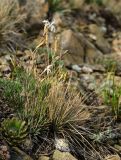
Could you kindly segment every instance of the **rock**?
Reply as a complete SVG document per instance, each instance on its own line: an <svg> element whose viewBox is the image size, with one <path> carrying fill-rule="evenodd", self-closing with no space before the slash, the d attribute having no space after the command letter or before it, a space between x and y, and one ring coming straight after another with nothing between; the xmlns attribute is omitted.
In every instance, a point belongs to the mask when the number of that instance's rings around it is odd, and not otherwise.
<svg viewBox="0 0 121 160"><path fill-rule="evenodd" d="M95 47L95 45L86 38L82 35L84 34L78 34L78 37L81 44L82 47L83 45L84 51L84 62L88 63L93 64L103 58L102 52Z"/></svg>
<svg viewBox="0 0 121 160"><path fill-rule="evenodd" d="M94 82L94 78L95 80L94 75L86 74L81 74L80 77L81 80L88 83L90 82Z"/></svg>
<svg viewBox="0 0 121 160"><path fill-rule="evenodd" d="M109 155L111 156L107 156L104 160L121 160L119 156L120 155Z"/></svg>
<svg viewBox="0 0 121 160"><path fill-rule="evenodd" d="M40 156L38 160L49 160L49 157L45 156L41 156L41 158Z"/></svg>
<svg viewBox="0 0 121 160"><path fill-rule="evenodd" d="M82 68L82 72L85 73L92 73L93 72L92 68L91 68L87 66L83 66Z"/></svg>
<svg viewBox="0 0 121 160"><path fill-rule="evenodd" d="M72 156L69 152L61 152L57 150L55 150L53 156L53 160L78 160L76 158Z"/></svg>
<svg viewBox="0 0 121 160"><path fill-rule="evenodd" d="M70 150L69 146L65 139L60 138L62 139L58 138L56 138L55 141L55 147L56 149L61 151L64 152L69 152Z"/></svg>
<svg viewBox="0 0 121 160"><path fill-rule="evenodd" d="M96 35L96 39L95 43L97 48L100 50L102 51L100 52L104 52L102 53L106 54L111 52L111 47L109 43L104 37L105 30L104 27L100 27L95 24L91 24L89 25L89 29L91 33L91 34Z"/></svg>
<svg viewBox="0 0 121 160"><path fill-rule="evenodd" d="M98 64L94 64L96 65L93 65L92 70L93 68L93 72L97 72L102 73L106 72L106 71L103 65Z"/></svg>
<svg viewBox="0 0 121 160"><path fill-rule="evenodd" d="M96 46L101 52L105 54L109 54L111 52L111 48L110 45L106 39L100 36L101 37L98 37L96 42Z"/></svg>
<svg viewBox="0 0 121 160"><path fill-rule="evenodd" d="M117 144L115 144L114 147L116 149L120 151L121 151L121 146Z"/></svg>
<svg viewBox="0 0 121 160"><path fill-rule="evenodd" d="M72 65L72 70L76 71L77 72L81 72L82 69L78 66L80 65Z"/></svg>
<svg viewBox="0 0 121 160"><path fill-rule="evenodd" d="M92 71L94 70L90 67L85 65L81 67L78 65L72 65L71 69L79 73L86 73L86 74L94 72Z"/></svg>
<svg viewBox="0 0 121 160"><path fill-rule="evenodd" d="M61 44L60 44L62 49L65 50L69 51L68 52L64 57L65 65L68 65L72 63L73 64L79 64L83 62L84 52L83 46L82 46L74 33L74 32L69 29L68 30L64 30L61 35Z"/></svg>
<svg viewBox="0 0 121 160"><path fill-rule="evenodd" d="M80 77L80 81L81 87L82 85L85 89L94 90L96 89L96 84L95 80L96 82L94 75L86 74L81 74Z"/></svg>
<svg viewBox="0 0 121 160"><path fill-rule="evenodd" d="M97 26L99 25L93 24L91 24L87 27L89 27L89 31L93 34L95 34L98 38L101 34L101 36L104 36L105 31L102 30L101 27Z"/></svg>
<svg viewBox="0 0 121 160"><path fill-rule="evenodd" d="M93 44L88 41L87 42L85 48L85 61L86 63L95 64L93 63L97 62L102 59L103 55L102 57L102 52L99 51Z"/></svg>
<svg viewBox="0 0 121 160"><path fill-rule="evenodd" d="M62 49L63 50L65 51L66 50L67 52L64 57L64 61L66 66L70 65L71 64L80 64L84 62L85 62L89 63L94 64L94 62L101 58L102 58L102 53L90 42L81 34L76 33L69 29L68 30L64 30L61 34L61 41L60 45Z"/></svg>

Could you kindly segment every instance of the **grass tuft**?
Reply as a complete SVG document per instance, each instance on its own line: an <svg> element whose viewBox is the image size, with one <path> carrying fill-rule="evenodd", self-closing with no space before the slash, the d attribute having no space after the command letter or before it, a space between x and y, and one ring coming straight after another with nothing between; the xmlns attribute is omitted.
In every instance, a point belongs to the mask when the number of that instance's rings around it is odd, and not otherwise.
<svg viewBox="0 0 121 160"><path fill-rule="evenodd" d="M107 82L104 87L103 90L103 95L105 104L108 104L106 105L111 106L111 108L113 115L117 118L115 119L120 119L121 115L121 84L117 85L115 80L115 76L114 73L109 73L111 74L108 74Z"/></svg>
<svg viewBox="0 0 121 160"><path fill-rule="evenodd" d="M49 4L49 8L51 13L61 10L63 9L60 7L61 0L48 0Z"/></svg>
<svg viewBox="0 0 121 160"><path fill-rule="evenodd" d="M9 48L16 47L17 44L18 46L21 44L18 45L18 44L21 37L21 34L18 32L23 29L22 28L21 26L25 19L25 16L21 14L19 6L18 1L14 0L1 0L0 3L0 45L3 46L9 46Z"/></svg>
<svg viewBox="0 0 121 160"><path fill-rule="evenodd" d="M67 87L63 86L63 84L62 83L54 82L53 85L49 91L49 93L46 99L45 100L46 103L45 103L48 110L49 129L49 132L54 135L54 139L59 138L63 138L67 140L69 142L70 146L74 146L73 149L77 148L75 147L77 146L84 145L88 144L84 134L86 133L86 137L88 131L84 130L83 131L83 126L86 120L87 120L90 118L90 114L87 109L83 106L82 102L82 98L79 95L79 94L73 91L72 93L71 90L70 86ZM82 143L84 142L85 144Z"/></svg>

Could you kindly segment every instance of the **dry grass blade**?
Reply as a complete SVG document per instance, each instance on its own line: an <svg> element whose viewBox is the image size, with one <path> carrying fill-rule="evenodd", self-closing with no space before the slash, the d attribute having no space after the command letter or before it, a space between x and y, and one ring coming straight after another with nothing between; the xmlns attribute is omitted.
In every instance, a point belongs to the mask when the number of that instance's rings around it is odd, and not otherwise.
<svg viewBox="0 0 121 160"><path fill-rule="evenodd" d="M80 125L81 125L83 121L89 118L89 113L83 106L81 102L81 97L76 93L69 92L69 87L67 90L62 84L56 83L55 83L50 90L49 95L46 100L46 105L48 105L48 114L50 121L53 125L55 132L60 132L62 133L64 129L68 128L71 124L73 126Z"/></svg>

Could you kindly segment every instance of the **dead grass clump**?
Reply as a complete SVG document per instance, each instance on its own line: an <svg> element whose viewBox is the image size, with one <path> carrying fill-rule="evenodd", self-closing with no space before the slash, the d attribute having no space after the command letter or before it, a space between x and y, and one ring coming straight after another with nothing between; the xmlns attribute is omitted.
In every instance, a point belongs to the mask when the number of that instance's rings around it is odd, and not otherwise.
<svg viewBox="0 0 121 160"><path fill-rule="evenodd" d="M20 9L19 6L18 1L14 0L1 0L0 3L0 45L4 46L8 46L12 49L13 46L16 47L16 45L20 45L19 43L21 35L19 32L21 29L22 31L22 25L20 25L24 22L25 16L20 13Z"/></svg>
<svg viewBox="0 0 121 160"><path fill-rule="evenodd" d="M50 120L51 126L56 136L58 134L65 135L63 134L69 131L67 130L71 131L72 127L76 132L77 127L81 126L84 120L88 119L89 118L89 114L88 112L83 106L81 98L76 92L76 94L73 92L69 92L69 88L65 88L63 85L63 84L55 82L51 88L48 96L46 99L46 103L48 110L49 122Z"/></svg>
<svg viewBox="0 0 121 160"><path fill-rule="evenodd" d="M45 100L46 106L48 110L48 116L50 133L54 133L53 134L55 140L61 138L63 138L67 140L71 148L74 152L77 152L77 148L82 148L86 145L88 149L88 145L91 149L91 146L88 141L87 138L89 134L88 130L84 127L85 121L88 121L86 120L90 119L90 112L89 114L87 107L86 109L82 102L82 99L78 93L71 90L70 86L65 87L62 83L56 82L54 82L53 86L52 86L46 99ZM84 153L80 153L81 156Z"/></svg>

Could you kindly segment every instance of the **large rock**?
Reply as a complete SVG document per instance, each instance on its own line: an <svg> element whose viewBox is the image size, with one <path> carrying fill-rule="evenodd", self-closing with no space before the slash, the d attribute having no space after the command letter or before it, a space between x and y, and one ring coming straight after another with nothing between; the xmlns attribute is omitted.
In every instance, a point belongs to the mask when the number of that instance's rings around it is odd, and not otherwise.
<svg viewBox="0 0 121 160"><path fill-rule="evenodd" d="M90 42L81 34L73 32L72 30L68 29L69 30L64 30L61 34L61 47L62 49L67 51L67 54L66 52L64 60L66 65L73 64L80 64L84 62L91 63L93 64L96 60L102 58L102 53Z"/></svg>
<svg viewBox="0 0 121 160"><path fill-rule="evenodd" d="M69 152L61 152L57 150L56 149L53 155L53 160L78 160L76 158L72 156Z"/></svg>
<svg viewBox="0 0 121 160"><path fill-rule="evenodd" d="M61 35L61 46L63 50L67 51L67 54L65 54L65 64L68 65L71 63L74 64L79 64L83 62L84 54L84 49L83 47L74 33L74 32L68 29L69 30L64 30Z"/></svg>

